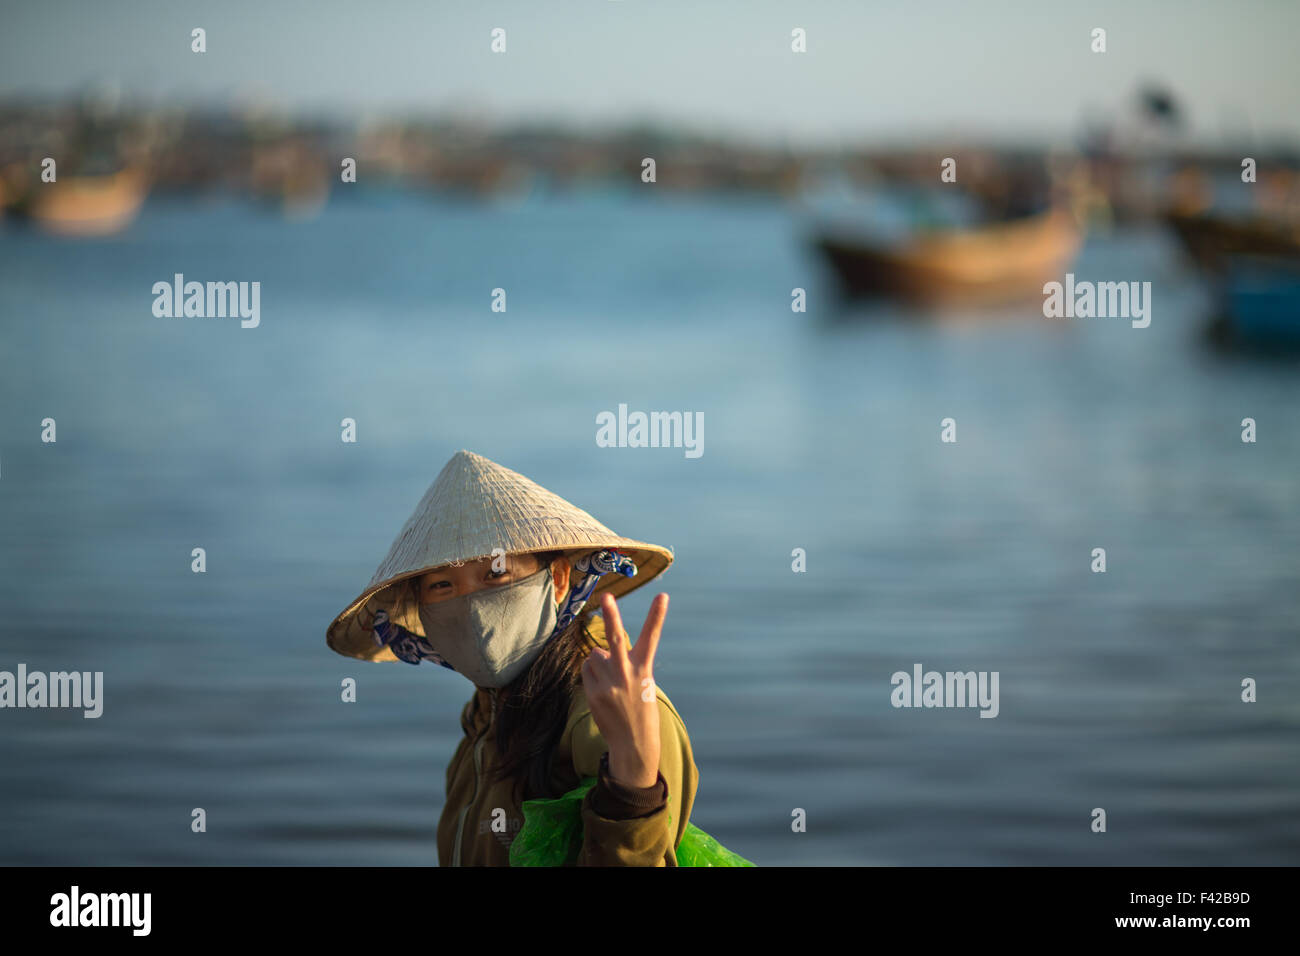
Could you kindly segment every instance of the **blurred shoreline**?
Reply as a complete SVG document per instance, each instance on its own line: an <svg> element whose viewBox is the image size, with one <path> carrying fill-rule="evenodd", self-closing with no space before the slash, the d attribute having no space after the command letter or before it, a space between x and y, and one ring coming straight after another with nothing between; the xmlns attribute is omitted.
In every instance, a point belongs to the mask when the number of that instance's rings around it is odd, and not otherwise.
<svg viewBox="0 0 1300 956"><path fill-rule="evenodd" d="M60 175L102 175L126 168L147 171L151 189L187 193L234 191L261 197L291 214L311 211L343 182L343 160L355 160L357 187L400 186L492 199L522 192L630 188L641 185L644 159L656 160L655 184L670 191L756 193L796 197L811 185L831 179L856 184L938 184L943 159L957 157L961 187L981 194L1005 192L1030 172L1068 167L1109 221L1142 221L1156 218L1173 206L1207 206L1207 184L1240 174L1241 144L1213 147L1186 141L1160 126L1164 118L1145 104L1107 124L1083 128L1070 144L922 139L846 148L768 146L654 124L595 131L550 124L494 126L457 118L402 117L326 120L249 107L160 107L85 96L75 100L0 99L0 206L13 204L40 182L41 162L56 158ZM1300 145L1281 141L1253 150L1264 189L1273 198L1294 192Z"/></svg>

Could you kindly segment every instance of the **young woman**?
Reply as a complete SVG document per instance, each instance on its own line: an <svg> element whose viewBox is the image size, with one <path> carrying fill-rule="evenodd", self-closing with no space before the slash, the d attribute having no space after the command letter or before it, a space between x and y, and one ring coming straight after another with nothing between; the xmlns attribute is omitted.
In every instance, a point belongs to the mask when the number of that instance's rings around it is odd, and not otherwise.
<svg viewBox="0 0 1300 956"><path fill-rule="evenodd" d="M654 684L653 663L668 605L667 594L656 596L634 646L622 625L615 598L665 571L673 559L668 549L618 536L586 513L520 475L471 452L459 451L447 464L406 523L367 589L329 626L326 643L338 653L361 659L435 663L462 674L476 687L460 718L464 734L447 770L447 797L436 835L441 865L510 865L510 845L523 824L523 800L560 797L589 776L598 780L581 802L582 840L577 865L675 866L695 796L698 775L685 725L666 695ZM589 617L598 605L603 618Z"/></svg>

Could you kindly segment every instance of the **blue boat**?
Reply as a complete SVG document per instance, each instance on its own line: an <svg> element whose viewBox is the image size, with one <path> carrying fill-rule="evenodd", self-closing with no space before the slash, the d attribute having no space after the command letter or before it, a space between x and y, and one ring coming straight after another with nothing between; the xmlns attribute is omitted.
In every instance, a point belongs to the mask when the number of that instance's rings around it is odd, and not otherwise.
<svg viewBox="0 0 1300 956"><path fill-rule="evenodd" d="M1233 341L1248 345L1300 349L1300 259L1288 257L1230 256L1227 261L1222 280L1222 294Z"/></svg>

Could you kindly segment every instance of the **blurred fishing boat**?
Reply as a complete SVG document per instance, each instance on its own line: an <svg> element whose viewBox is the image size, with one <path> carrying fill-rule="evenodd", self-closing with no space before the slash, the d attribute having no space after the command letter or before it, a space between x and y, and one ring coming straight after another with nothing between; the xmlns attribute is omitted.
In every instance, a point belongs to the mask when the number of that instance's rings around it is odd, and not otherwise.
<svg viewBox="0 0 1300 956"><path fill-rule="evenodd" d="M320 215L330 199L331 176L322 159L308 142L292 139L260 143L253 149L249 178L249 189L262 206L289 220L311 220Z"/></svg>
<svg viewBox="0 0 1300 956"><path fill-rule="evenodd" d="M1233 255L1225 258L1220 276L1223 314L1210 330L1220 344L1288 352L1300 351L1300 257Z"/></svg>
<svg viewBox="0 0 1300 956"><path fill-rule="evenodd" d="M1061 277L1079 249L1082 234L1072 213L1064 207L1054 206L1036 214L960 227L926 230L900 242L875 242L826 232L816 237L813 244L825 255L850 294L891 296L931 304L945 303L982 304L1016 301L1042 296L1044 283Z"/></svg>
<svg viewBox="0 0 1300 956"><path fill-rule="evenodd" d="M273 205L277 205L282 216L290 220L310 220L320 215L330 198L330 181L327 175L319 171L298 173L288 176L279 184L279 189L264 197Z"/></svg>
<svg viewBox="0 0 1300 956"><path fill-rule="evenodd" d="M11 207L12 212L44 231L59 235L82 237L110 235L122 231L135 219L148 192L148 181L143 171L135 168L126 168L115 172L99 175L77 175L62 177L52 183L34 183Z"/></svg>
<svg viewBox="0 0 1300 956"><path fill-rule="evenodd" d="M1226 215L1209 213L1190 214L1172 212L1165 215L1167 221L1194 262L1203 270L1216 274L1223 273L1232 256L1300 256L1300 225L1254 215L1230 217Z"/></svg>

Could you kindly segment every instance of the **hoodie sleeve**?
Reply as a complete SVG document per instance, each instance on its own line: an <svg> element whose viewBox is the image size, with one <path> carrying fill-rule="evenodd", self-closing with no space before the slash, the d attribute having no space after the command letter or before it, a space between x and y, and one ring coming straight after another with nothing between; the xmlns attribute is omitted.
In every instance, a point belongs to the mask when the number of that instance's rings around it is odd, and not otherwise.
<svg viewBox="0 0 1300 956"><path fill-rule="evenodd" d="M608 747L589 712L583 715L574 728L572 747L574 767L579 777L596 776L598 781L582 802L583 845L576 864L580 866L676 866L675 848L681 831L680 807L692 805L694 793L686 794L686 763L691 757L686 735L679 716L661 699L657 700L660 711L661 754L657 783L648 788L626 787L611 778L607 767Z"/></svg>
<svg viewBox="0 0 1300 956"><path fill-rule="evenodd" d="M592 807L600 816L616 820L622 820L648 815L668 802L667 784L661 771L655 783L645 788L627 786L613 779L608 762L608 750L601 757L597 786L593 792Z"/></svg>

